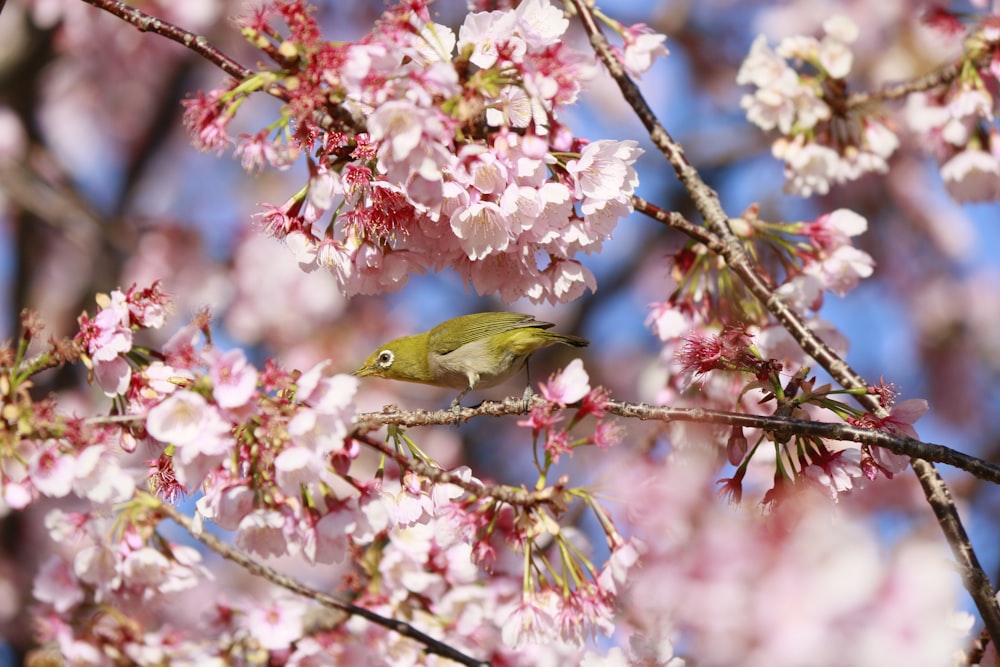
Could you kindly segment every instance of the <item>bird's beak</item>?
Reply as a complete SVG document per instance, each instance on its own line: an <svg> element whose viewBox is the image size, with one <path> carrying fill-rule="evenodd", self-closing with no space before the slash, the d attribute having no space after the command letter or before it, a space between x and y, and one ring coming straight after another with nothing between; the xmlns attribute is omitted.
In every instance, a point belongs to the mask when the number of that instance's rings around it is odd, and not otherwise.
<svg viewBox="0 0 1000 667"><path fill-rule="evenodd" d="M372 368L367 366L363 366L352 372L352 375L358 377L364 377L372 375Z"/></svg>

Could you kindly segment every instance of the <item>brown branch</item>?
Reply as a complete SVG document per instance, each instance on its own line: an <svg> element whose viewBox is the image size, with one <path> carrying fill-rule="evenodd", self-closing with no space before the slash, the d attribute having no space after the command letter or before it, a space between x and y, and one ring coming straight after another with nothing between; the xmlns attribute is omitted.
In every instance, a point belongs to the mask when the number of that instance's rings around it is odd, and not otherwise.
<svg viewBox="0 0 1000 667"><path fill-rule="evenodd" d="M728 223L728 218L715 191L703 181L698 172L688 161L681 146L675 142L656 117L634 82L627 74L600 30L587 0L571 0L589 37L591 45L619 87L623 95L647 130L653 143L666 157L711 231L723 245L718 251L732 271L738 275L748 289L789 332L805 352L811 356L845 389L864 390L868 384L819 337L807 327L805 323L773 290L755 270ZM982 571L947 487L930 462L915 460L914 469L921 481L926 497L963 572L963 580L981 615L993 641L1000 644L1000 606L990 587L988 592L975 582L989 581L987 575ZM885 417L887 412L873 395L865 393L855 397L865 409L878 417Z"/></svg>
<svg viewBox="0 0 1000 667"><path fill-rule="evenodd" d="M246 68L214 46L203 36L192 33L177 26L157 18L118 0L84 0L82 1L110 13L131 24L141 31L155 33L167 38L193 51L220 68L227 74L238 80L244 79L254 74L252 70Z"/></svg>
<svg viewBox="0 0 1000 667"><path fill-rule="evenodd" d="M110 13L131 24L141 31L161 35L191 50L239 81L243 80L255 74L253 70L248 69L210 43L206 37L191 32L156 17L145 13L118 0L82 0L85 2ZM313 120L325 130L340 130L358 133L365 131L365 120L361 114L344 106L331 103L323 110L317 109L313 115ZM264 92L282 100L288 101L288 91L281 85L273 83L264 88Z"/></svg>
<svg viewBox="0 0 1000 667"><path fill-rule="evenodd" d="M849 95L847 99L847 107L854 108L883 101L888 101L900 99L917 92L923 92L952 83L959 78L964 67L969 63L975 70L988 66L993 56L993 49L980 48L979 53L971 59L961 58L954 63L950 63L921 76L905 81L886 85L878 91L870 92L856 92ZM980 38L974 35L973 39Z"/></svg>
<svg viewBox="0 0 1000 667"><path fill-rule="evenodd" d="M699 408L679 408L609 400L606 411L621 417L664 422L693 422L759 429L766 432L850 442L885 448L897 454L920 460L943 463L961 469L984 481L1000 484L1000 467L943 445L926 442L884 431L857 427L841 422L823 422L768 415L755 415ZM451 409L433 411L393 409L376 413L363 413L356 416L354 426L357 439L384 425L417 426L454 424L455 416ZM500 416L526 413L523 398L508 397L502 401L487 401L478 406L461 409L461 419L466 420L481 416ZM504 501L519 505L550 501L536 493L520 492ZM483 487L450 480L472 493L483 493ZM397 458L398 454L376 440L380 450ZM413 466L413 459L403 459L415 472L424 473Z"/></svg>
<svg viewBox="0 0 1000 667"><path fill-rule="evenodd" d="M958 76L962 67L962 61L948 65L917 78L907 81L888 85L877 91L871 92L856 92L849 95L847 99L847 106L852 109L878 102L894 100L903 98L913 93L927 91L955 80Z"/></svg>
<svg viewBox="0 0 1000 667"><path fill-rule="evenodd" d="M997 610L997 598L990 579L983 569L958 514L956 506L948 488L933 464L927 461L911 458L911 465L917 477L958 564L963 584L973 600L984 622L985 628L990 635L995 647L1000 633L1000 614Z"/></svg>
<svg viewBox="0 0 1000 667"><path fill-rule="evenodd" d="M632 201L634 209L665 225L680 231L692 239L703 244L717 254L723 250L724 246L715 236L703 228L687 220L679 213L665 210L637 196L633 196Z"/></svg>
<svg viewBox="0 0 1000 667"><path fill-rule="evenodd" d="M237 564L252 574L303 597L314 600L323 606L365 619L388 630L413 640L423 645L428 653L441 656L470 667L490 667L490 663L472 658L444 643L426 634L407 623L382 616L364 608L341 600L313 589L292 578L262 564L210 533L196 529L192 520L170 504L148 496L157 503L159 512L176 522L194 538L224 558Z"/></svg>

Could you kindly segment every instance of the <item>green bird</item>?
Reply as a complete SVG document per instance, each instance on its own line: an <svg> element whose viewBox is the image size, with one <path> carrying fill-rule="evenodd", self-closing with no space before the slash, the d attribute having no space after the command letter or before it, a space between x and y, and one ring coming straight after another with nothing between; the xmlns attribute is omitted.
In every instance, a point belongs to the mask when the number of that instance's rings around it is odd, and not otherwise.
<svg viewBox="0 0 1000 667"><path fill-rule="evenodd" d="M472 389L493 387L505 381L526 367L529 357L538 350L556 344L584 347L590 344L585 338L548 331L554 324L536 320L533 316L506 312L485 312L466 315L450 319L425 332L395 339L377 349L353 374L361 377L372 376L455 389L461 392L452 403L452 409L458 410L460 400ZM530 383L525 392L526 399L531 396Z"/></svg>

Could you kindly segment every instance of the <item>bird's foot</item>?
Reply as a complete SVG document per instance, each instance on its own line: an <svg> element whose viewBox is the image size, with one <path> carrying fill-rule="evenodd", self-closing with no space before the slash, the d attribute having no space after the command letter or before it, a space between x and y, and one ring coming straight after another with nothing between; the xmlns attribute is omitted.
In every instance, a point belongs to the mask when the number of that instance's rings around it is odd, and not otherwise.
<svg viewBox="0 0 1000 667"><path fill-rule="evenodd" d="M533 400L535 395L530 385L525 387L522 399L523 403L523 408L524 412L529 412L532 408L533 404Z"/></svg>

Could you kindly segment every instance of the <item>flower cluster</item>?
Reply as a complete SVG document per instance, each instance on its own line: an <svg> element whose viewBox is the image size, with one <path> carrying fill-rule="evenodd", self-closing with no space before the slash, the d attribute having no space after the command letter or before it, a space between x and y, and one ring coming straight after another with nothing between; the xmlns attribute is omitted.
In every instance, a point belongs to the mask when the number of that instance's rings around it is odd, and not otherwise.
<svg viewBox="0 0 1000 667"><path fill-rule="evenodd" d="M641 152L633 141L588 141L575 137L558 119L560 108L573 102L594 68L561 39L569 21L546 0L526 0L515 9L469 14L457 33L430 21L425 1L409 2L387 12L374 33L357 43L333 44L321 40L313 18L299 0L280 0L245 17L241 27L249 40L278 62L283 71L258 74L227 89L203 94L187 103L187 124L203 149L220 149L230 143L226 128L246 95L281 81L290 101L274 140L263 134L242 138L237 149L247 166L286 166L294 154L309 154L310 180L303 189L281 206L268 205L261 222L268 233L285 241L303 267L332 269L345 295L398 290L412 273L454 267L480 294L497 293L508 303L524 296L534 301L567 302L596 287L594 276L574 256L597 251L632 207L631 197L639 180L632 165ZM275 43L272 18L286 22L290 36Z"/></svg>
<svg viewBox="0 0 1000 667"><path fill-rule="evenodd" d="M275 592L231 599L219 596L197 551L168 538L160 525L164 504L186 493L195 497L193 531L198 534L206 521L233 533L233 545L253 559L292 558L350 592L353 603L389 619L403 619L432 636L446 636L451 647L498 662L524 664L577 663L601 658L583 646L590 635L611 632L617 594L638 555L585 490L561 490L567 497L508 502L502 487L489 487L464 468L444 472L423 461L422 474L409 469L398 448L401 429L389 430L397 442L398 476L381 466L373 477L357 471L364 441L350 438L358 378L335 373L325 361L302 373L287 373L270 362L259 370L239 350L221 351L203 339L210 327L204 315L174 334L158 352L133 346L133 333L162 325L167 298L155 287L101 296L95 316L81 316L79 342L93 365L125 362L128 381L115 397L118 418L87 427L67 419L42 422L60 437L41 438L27 431L2 459L3 489L9 504L22 508L40 496L62 497L72 493L94 504L116 503L114 520L99 511L49 513L46 526L61 552L42 564L33 587L41 636L69 660L97 664L116 654L140 663L203 662L218 655L233 657L249 647L297 665L332 660L358 662L361 652L395 656L396 664L415 664L425 647L359 616L329 627L313 627L306 621L314 605L306 599ZM593 434L574 444L612 445L617 430L603 421L606 392L592 388L578 360L540 388L548 408L534 411L553 440L566 439L557 411L581 401L570 427L589 414L599 420ZM612 555L600 569L581 555L591 550L584 536L559 529L558 514L571 498L579 499L602 518ZM176 611L193 603L207 610L200 620ZM563 553L563 571L543 572L556 553ZM140 453L154 455L140 468L133 459ZM529 555L515 557L510 544ZM478 565L490 567L485 579Z"/></svg>
<svg viewBox="0 0 1000 667"><path fill-rule="evenodd" d="M124 655L134 664L164 663L168 657L207 656L205 652L151 621L155 614L171 604L177 604L180 595L197 587L210 576L197 549L179 544L157 544L139 531L136 523L130 524L116 540L108 540L113 528L110 520L94 515L67 513L55 508L47 515L45 523L51 539L73 553L69 556L55 555L42 563L36 575L33 593L43 612L38 615L40 639L55 645L63 659L72 664L109 664L111 655ZM113 614L93 614L87 610L92 606L118 612Z"/></svg>
<svg viewBox="0 0 1000 667"><path fill-rule="evenodd" d="M996 201L1000 196L1000 131L996 128L997 110L996 88L1000 79L1000 32L993 16L982 21L963 56L961 75L936 89L909 95L905 111L905 119L909 127L940 162L940 173L947 190L954 199L961 202ZM944 25L946 29L954 28L957 19L953 21ZM945 17L938 13L936 25Z"/></svg>
<svg viewBox="0 0 1000 667"><path fill-rule="evenodd" d="M139 328L154 329L161 328L165 320L168 296L163 292L158 282L139 292L134 284L126 293L116 290L109 295L98 295L98 303L101 308L92 321L85 313L79 318L80 331L75 340L82 346L99 386L110 396L124 393L131 380L131 366L128 361L128 355L133 351L133 332Z"/></svg>
<svg viewBox="0 0 1000 667"><path fill-rule="evenodd" d="M772 51L764 36L758 36L737 75L737 82L742 85L752 85L756 90L743 96L741 103L750 121L766 131L777 130L781 135L773 144L772 153L785 162L786 190L804 196L828 193L831 185L855 180L868 173L885 173L888 169L887 161L898 147L899 141L892 129L880 118L845 108L845 79L854 64L850 46L858 37L858 27L846 16L838 15L824 21L824 37L795 36L786 38ZM814 72L800 72L788 62L793 61L809 65Z"/></svg>
<svg viewBox="0 0 1000 667"><path fill-rule="evenodd" d="M828 385L818 386L808 376L812 361L786 330L763 311L747 307L729 310L719 306L756 302L731 287L732 281L715 279L709 257L693 245L681 251L676 258L674 276L679 286L668 301L654 305L648 320L662 341L668 376L657 400L673 405L743 411L752 414L779 414L806 419L837 420L860 425L865 418L861 412L834 397L838 392ZM851 240L867 230L867 220L852 211L840 208L808 222L770 223L760 220L753 208L733 222L733 229L744 239L753 239L757 253L769 252L778 258L784 273L775 277L776 292L789 307L806 317L819 312L826 292L843 296L872 273L874 262L868 254L854 246ZM735 472L720 482L722 496L738 502L744 495L744 482L753 467L754 477L765 475L770 484L763 496L764 503L778 503L791 487L801 482L821 487L833 500L880 473L889 477L905 468L906 460L882 449L780 434L736 429L729 434L717 429L709 435L726 454ZM807 322L827 342L843 352L844 340L833 327L813 316ZM675 441L691 440L690 429L699 429L698 425L670 424ZM868 427L883 428L881 424L868 423Z"/></svg>
<svg viewBox="0 0 1000 667"><path fill-rule="evenodd" d="M804 243L798 247L798 254L802 264L800 271L793 271L777 291L794 309L801 313L820 310L824 292L830 292L842 297L855 288L860 280L871 276L874 270L874 259L868 254L853 245L851 239L867 231L867 220L850 209L838 209L832 212L820 215L815 221L790 225L787 231L804 237Z"/></svg>
<svg viewBox="0 0 1000 667"><path fill-rule="evenodd" d="M544 435L545 469L558 461L561 455L571 453L574 448L585 445L595 445L603 449L618 443L621 434L613 421L604 421L606 403L608 399L607 391L602 388L591 388L587 374L580 359L575 359L560 372L552 376L548 382L541 384L540 391L545 403L536 402L527 418L517 423L522 426L531 428L536 443ZM591 435L577 440L571 439L571 429L589 415L597 420ZM579 402L580 405L565 428L557 426L563 420L562 409Z"/></svg>

